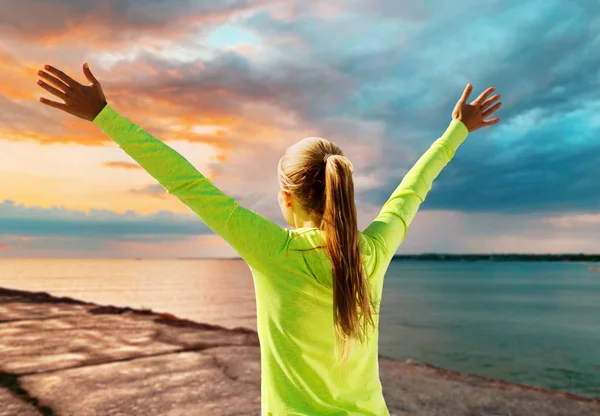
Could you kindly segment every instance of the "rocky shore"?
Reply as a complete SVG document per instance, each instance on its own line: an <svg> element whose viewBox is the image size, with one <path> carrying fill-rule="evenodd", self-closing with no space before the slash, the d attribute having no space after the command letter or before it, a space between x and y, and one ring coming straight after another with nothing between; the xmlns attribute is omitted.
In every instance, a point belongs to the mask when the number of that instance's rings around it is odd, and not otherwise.
<svg viewBox="0 0 600 416"><path fill-rule="evenodd" d="M58 298L42 292L26 292L0 288L0 416L126 416L260 415L260 360L259 341L255 331L243 328L227 329L219 326L194 322L163 313L99 305L64 297ZM445 370L424 364L398 361L380 355L380 375L388 408L393 415L446 416L600 416L600 400Z"/></svg>

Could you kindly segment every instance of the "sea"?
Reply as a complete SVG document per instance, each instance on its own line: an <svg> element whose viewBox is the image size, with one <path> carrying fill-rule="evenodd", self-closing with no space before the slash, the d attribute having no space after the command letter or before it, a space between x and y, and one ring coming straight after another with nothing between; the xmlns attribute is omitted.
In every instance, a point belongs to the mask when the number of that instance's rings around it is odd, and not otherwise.
<svg viewBox="0 0 600 416"><path fill-rule="evenodd" d="M443 368L573 393L600 399L600 263L572 262L465 261L432 261L393 259L386 275L380 309L379 354L401 360L410 359ZM15 259L0 258L0 288L47 292L55 296L66 296L98 304L151 309L156 312L167 312L182 318L220 325L228 328L245 327L256 330L256 308L253 281L248 265L240 259Z"/></svg>

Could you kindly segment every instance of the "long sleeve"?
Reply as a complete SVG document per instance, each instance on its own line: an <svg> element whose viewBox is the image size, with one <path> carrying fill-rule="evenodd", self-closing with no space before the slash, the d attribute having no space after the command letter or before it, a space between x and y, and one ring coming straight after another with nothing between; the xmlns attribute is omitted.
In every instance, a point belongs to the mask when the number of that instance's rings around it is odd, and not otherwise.
<svg viewBox="0 0 600 416"><path fill-rule="evenodd" d="M146 170L152 177L158 181L169 194L174 195L186 205L210 228L219 235L253 268L260 268L276 258L280 252L286 248L290 232L257 213L241 206L232 198L226 195L204 176L188 161L175 150L146 132L140 127L117 113L108 103L92 122L99 127L122 149Z"/></svg>
<svg viewBox="0 0 600 416"><path fill-rule="evenodd" d="M406 175L385 204L377 217L362 233L369 236L380 246L387 265L405 238L408 227L414 218L420 206L425 200L427 193L431 190L432 184L446 165L450 162L461 143L465 140L469 133L467 128L462 121L456 119L451 121L445 133L434 142L431 146L419 159Z"/></svg>

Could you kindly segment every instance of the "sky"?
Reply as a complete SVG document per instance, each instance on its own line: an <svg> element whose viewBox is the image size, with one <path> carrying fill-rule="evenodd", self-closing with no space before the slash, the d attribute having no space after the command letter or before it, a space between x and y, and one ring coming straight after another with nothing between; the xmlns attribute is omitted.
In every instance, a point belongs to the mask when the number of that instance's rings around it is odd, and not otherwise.
<svg viewBox="0 0 600 416"><path fill-rule="evenodd" d="M37 71L49 63L86 85L81 65L87 61L113 109L178 151L218 187L244 205L288 229L277 202L277 163L286 148L305 137L318 136L336 142L354 165L355 195L361 231L369 224L415 162L448 127L453 109L468 82L474 86L470 101L492 85L500 95L499 123L470 133L433 184L397 253L600 253L600 4L595 0L408 1L404 0L213 0L209 1L107 0L0 0L0 257L237 257L236 253L181 202L171 195L94 124L38 102L39 97L58 99L37 85Z"/></svg>

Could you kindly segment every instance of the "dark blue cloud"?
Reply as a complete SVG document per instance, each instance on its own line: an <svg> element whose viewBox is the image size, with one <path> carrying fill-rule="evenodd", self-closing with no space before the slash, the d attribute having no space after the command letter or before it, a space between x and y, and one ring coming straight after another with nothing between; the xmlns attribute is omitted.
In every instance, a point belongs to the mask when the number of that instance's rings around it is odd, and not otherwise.
<svg viewBox="0 0 600 416"><path fill-rule="evenodd" d="M144 242L149 241L158 242L179 240L194 236L214 233L202 221L193 214L175 214L169 211L159 211L155 213L144 215L129 210L121 214L112 211L91 209L89 214L81 211L71 210L60 207L47 208L35 207L25 207L10 200L4 200L0 205L0 235L20 235L32 237L52 236L57 237L85 237L95 239Z"/></svg>
<svg viewBox="0 0 600 416"><path fill-rule="evenodd" d="M539 1L535 2L495 1L476 9L430 0L427 21L416 24L403 16L401 8L386 14L345 15L318 21L306 18L290 23L279 21L265 12L251 17L246 23L257 30L263 30L270 36L295 35L304 39L311 49L310 61L313 67L329 66L355 87L351 92L343 91L346 100L339 106L330 106L325 110L317 106L302 114L316 124L325 116L339 115L384 122L387 130L387 150L375 164L399 171L397 178L391 177L380 189L363 192L357 196L382 205L418 157L411 158L401 152L421 154L443 133L451 119L451 113L467 82L474 84L470 102L489 86L495 86L504 106L493 115L502 118L497 125L471 133L435 183L422 209L450 209L464 211L527 213L597 212L600 207L599 177L600 131L597 113L600 62L598 28L600 4L590 1L577 2ZM304 76L305 90L319 89L321 95L342 93L312 81Z"/></svg>

